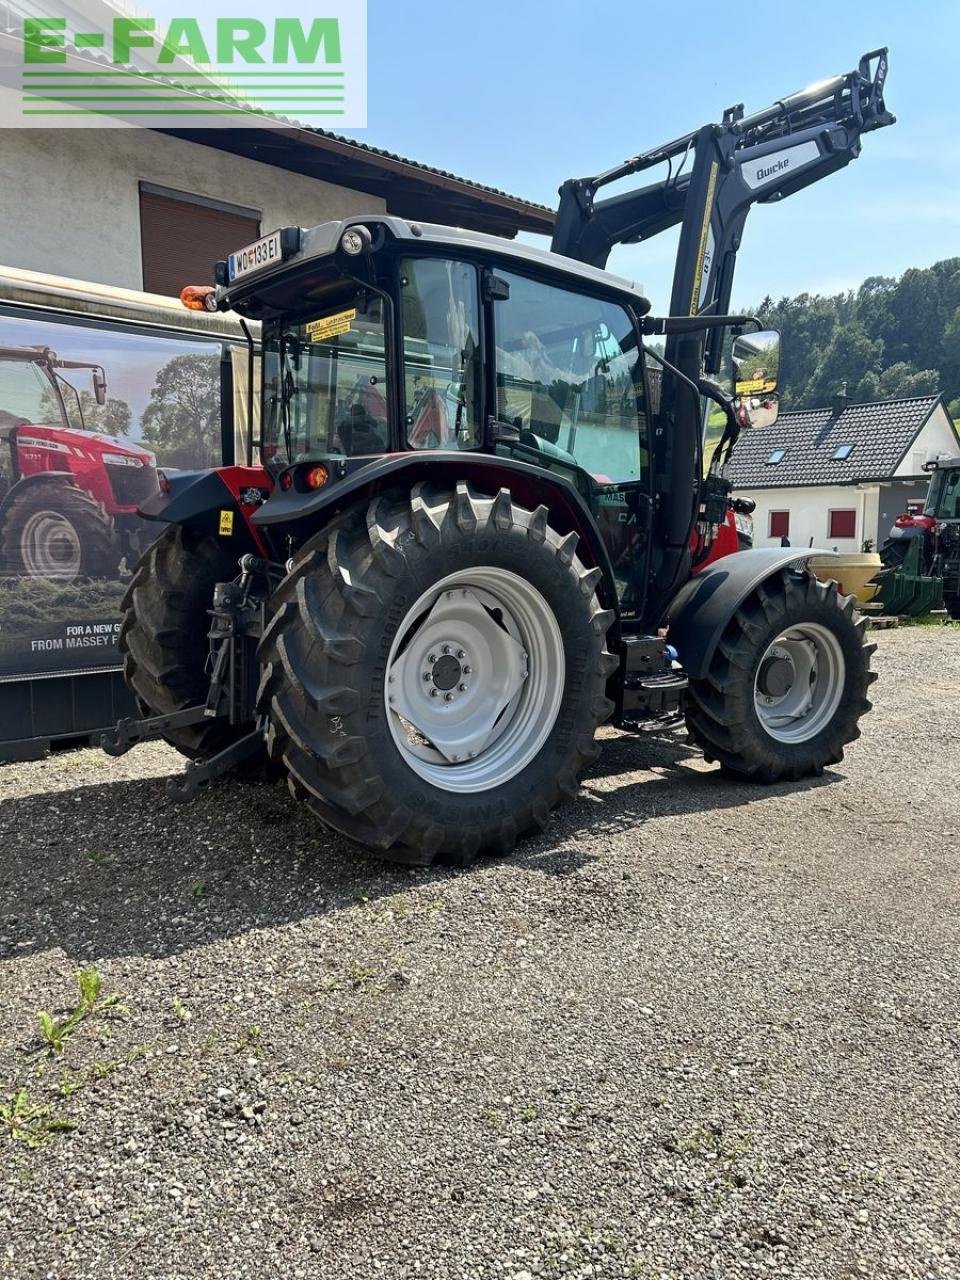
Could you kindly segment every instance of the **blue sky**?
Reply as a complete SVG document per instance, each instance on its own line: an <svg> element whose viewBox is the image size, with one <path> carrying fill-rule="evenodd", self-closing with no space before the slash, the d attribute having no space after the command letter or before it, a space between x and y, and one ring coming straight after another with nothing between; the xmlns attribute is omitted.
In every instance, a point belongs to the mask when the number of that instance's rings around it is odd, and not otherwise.
<svg viewBox="0 0 960 1280"><path fill-rule="evenodd" d="M483 0L482 5L445 0L368 0L369 76L368 126L362 140L552 205L562 178L594 172L720 116L724 107L739 101L755 110L821 77L853 68L862 53L885 43L891 49L886 98L899 123L865 138L860 160L775 207L755 208L749 216L734 291L734 305L747 306L767 293L830 292L857 284L869 274L892 275L960 253L960 136L956 61L960 35L960 5L954 0L839 4L812 0L797 6L683 2L653 6L638 0L608 0L603 6L570 0ZM667 304L675 243L667 234L645 246L618 248L608 266L642 283L659 310Z"/></svg>

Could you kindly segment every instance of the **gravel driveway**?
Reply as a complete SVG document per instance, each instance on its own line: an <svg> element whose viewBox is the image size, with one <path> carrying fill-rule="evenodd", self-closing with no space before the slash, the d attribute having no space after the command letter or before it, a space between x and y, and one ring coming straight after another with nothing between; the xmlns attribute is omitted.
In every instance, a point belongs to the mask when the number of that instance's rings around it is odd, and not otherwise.
<svg viewBox="0 0 960 1280"><path fill-rule="evenodd" d="M222 785L184 809L168 803L161 782L179 763L167 747L141 748L119 762L89 750L0 769L0 1104L0 1277L212 1278L577 1277L960 1277L958 1043L960 808L960 631L919 627L878 634L876 710L842 766L816 783L757 789L724 782L679 740L611 735L577 802L515 856L464 872L385 869L313 826L280 787ZM95 965L103 983L54 1054L37 1033L39 1009L62 1021L79 1002L75 971Z"/></svg>

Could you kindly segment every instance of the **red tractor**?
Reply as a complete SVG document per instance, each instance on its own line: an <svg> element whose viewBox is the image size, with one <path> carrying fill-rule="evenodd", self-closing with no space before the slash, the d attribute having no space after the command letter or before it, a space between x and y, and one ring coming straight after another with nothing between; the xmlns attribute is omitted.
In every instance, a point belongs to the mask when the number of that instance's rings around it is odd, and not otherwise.
<svg viewBox="0 0 960 1280"><path fill-rule="evenodd" d="M107 578L115 576L123 558L133 559L140 551L142 523L137 507L158 491L155 455L131 443L85 429L80 397L75 387L63 377L63 370L90 370L97 405L106 403L106 379L101 365L61 359L48 347L0 347L0 482L0 574L45 578L67 583L80 578Z"/></svg>
<svg viewBox="0 0 960 1280"><path fill-rule="evenodd" d="M960 620L960 456L928 462L923 469L932 474L923 513L904 513L897 518L880 552L884 568L875 579L881 585L876 597L887 612L917 616L943 605L953 620Z"/></svg>
<svg viewBox="0 0 960 1280"><path fill-rule="evenodd" d="M216 265L216 287L185 290L185 302L260 322L263 357L259 458L241 466L161 477L160 492L142 510L166 526L139 564L126 596L119 646L144 719L122 721L102 743L114 755L145 739L165 737L192 760L173 790L183 796L246 759L267 755L319 822L397 862L470 861L544 828L555 805L577 794L581 772L598 757L597 729L606 721L626 730L685 721L693 741L732 778L766 783L818 775L841 759L869 705L871 646L848 598L808 571L809 550L749 549L714 560L721 532L737 550L725 465L740 432L774 421L776 378L764 376L764 404L753 405L749 363L779 358L779 336L728 310L735 260L749 206L789 195L855 159L862 135L893 122L883 103L886 51L877 51L856 68L746 118L741 110L600 175L563 184L551 252L491 236L377 213L309 228L283 227ZM637 287L603 269L612 244L641 240L679 223L681 227L670 315L657 317ZM600 187L662 163L671 166L664 181L598 201ZM725 424L705 476L703 462L704 399L719 405ZM718 381L725 334L733 336L730 390ZM651 395L650 364L665 370L658 404Z"/></svg>

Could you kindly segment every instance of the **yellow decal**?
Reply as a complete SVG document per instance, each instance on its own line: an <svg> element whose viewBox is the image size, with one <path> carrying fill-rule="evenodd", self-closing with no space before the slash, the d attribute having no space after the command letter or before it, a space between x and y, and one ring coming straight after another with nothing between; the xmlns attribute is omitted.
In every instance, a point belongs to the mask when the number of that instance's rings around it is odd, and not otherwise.
<svg viewBox="0 0 960 1280"><path fill-rule="evenodd" d="M750 395L763 392L771 392L775 389L777 385L776 381L762 377L758 377L752 379L736 382L735 391L736 395Z"/></svg>
<svg viewBox="0 0 960 1280"><path fill-rule="evenodd" d="M697 266L692 292L689 312L690 316L697 314L709 231L713 207L718 170L718 164L715 160L711 166L698 251Z"/></svg>
<svg viewBox="0 0 960 1280"><path fill-rule="evenodd" d="M233 532L234 518L234 512L230 510L221 510L219 518L219 532L220 536L231 536Z"/></svg>
<svg viewBox="0 0 960 1280"><path fill-rule="evenodd" d="M319 342L349 331L352 323L356 316L356 309L351 309L310 322L306 326L306 331L312 342Z"/></svg>

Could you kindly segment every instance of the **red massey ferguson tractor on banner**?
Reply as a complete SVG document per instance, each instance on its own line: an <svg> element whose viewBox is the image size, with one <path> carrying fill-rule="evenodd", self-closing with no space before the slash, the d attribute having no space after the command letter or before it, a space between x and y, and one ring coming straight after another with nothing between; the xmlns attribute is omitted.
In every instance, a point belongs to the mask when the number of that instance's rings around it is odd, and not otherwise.
<svg viewBox="0 0 960 1280"><path fill-rule="evenodd" d="M143 524L137 506L158 492L155 455L126 441L83 429L83 414L77 390L63 377L63 370L85 370L91 374L96 404L106 403L106 379L101 365L61 359L48 347L0 347L0 575L36 577L68 582L81 578L114 578L123 557L132 559L140 553Z"/></svg>
<svg viewBox="0 0 960 1280"><path fill-rule="evenodd" d="M143 739L164 736L193 761L174 789L184 796L249 757L267 753L317 819L386 858L424 864L438 857L463 864L540 829L599 752L595 733L605 721L624 729L685 720L693 740L733 778L763 782L804 778L840 761L868 707L870 646L847 599L807 571L808 550L750 549L710 561L728 518L730 487L722 472L740 431L773 420L779 340L748 317L726 314L745 218L752 203L783 198L854 160L864 134L893 122L884 105L885 50L840 75L750 116L733 107L722 119L599 176L563 184L551 252L485 235L378 214L275 232L216 266L217 287L184 290L186 304L233 310L263 326L262 433L258 463L161 479L162 493L142 510L167 526L139 565L125 600L120 647L145 719L122 722L103 744L116 755ZM681 227L670 314L658 319L635 286L603 270L612 245L645 239L679 223ZM704 399L721 407L725 425L706 475L702 464ZM666 179L599 201L604 184L667 163ZM721 348L730 330L746 377L720 386ZM664 370L659 404L651 404L648 361ZM765 367L763 405L751 393L756 365ZM665 336L663 352L644 345L647 335Z"/></svg>

